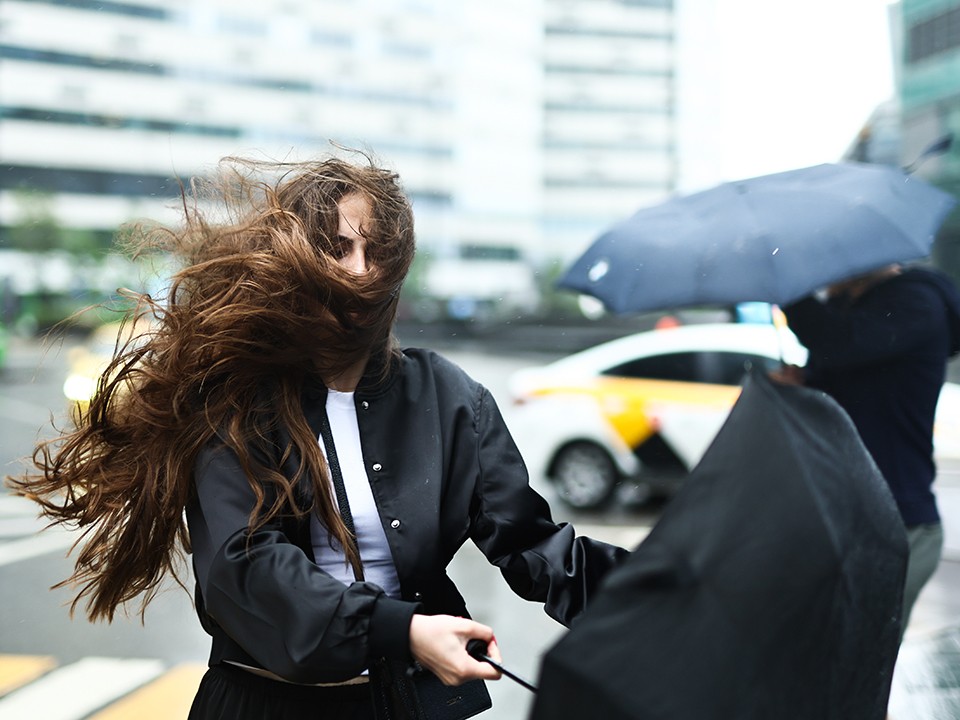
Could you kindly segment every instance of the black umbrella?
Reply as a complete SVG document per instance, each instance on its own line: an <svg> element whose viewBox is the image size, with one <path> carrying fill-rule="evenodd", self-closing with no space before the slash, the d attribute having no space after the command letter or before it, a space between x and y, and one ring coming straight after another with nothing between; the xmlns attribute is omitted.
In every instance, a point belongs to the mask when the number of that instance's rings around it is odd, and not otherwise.
<svg viewBox="0 0 960 720"><path fill-rule="evenodd" d="M898 169L880 165L841 163L827 164L722 184L712 189L674 199L640 211L602 234L559 280L558 286L598 297L610 311L622 313L711 304L729 305L746 301L763 301L785 305L825 285L895 262L927 257L937 230L956 200L950 195Z"/></svg>
<svg viewBox="0 0 960 720"><path fill-rule="evenodd" d="M596 599L566 635L545 654L531 720L562 720L566 718L705 720L716 718L743 720L883 720L899 641L899 618L907 550L904 528L888 489L847 415L826 395L806 388L778 385L753 372L724 427L649 535L623 564L610 573Z"/></svg>

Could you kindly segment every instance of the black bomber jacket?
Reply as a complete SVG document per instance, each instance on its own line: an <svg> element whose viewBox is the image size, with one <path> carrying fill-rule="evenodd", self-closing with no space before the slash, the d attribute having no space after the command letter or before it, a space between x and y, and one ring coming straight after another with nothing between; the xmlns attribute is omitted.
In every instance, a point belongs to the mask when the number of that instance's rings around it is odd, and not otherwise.
<svg viewBox="0 0 960 720"><path fill-rule="evenodd" d="M250 534L246 528L255 499L234 452L214 442L201 453L195 469L196 494L186 510L196 578L197 609L204 628L213 638L210 665L230 661L262 667L294 683L336 682L357 675L380 657L409 661L409 623L414 612L468 616L464 601L445 569L465 540L472 540L521 598L544 603L547 614L567 626L584 609L607 571L627 554L623 549L576 535L571 525L553 523L547 502L529 487L526 467L490 393L455 365L431 351L411 349L394 362L386 380L375 381L375 373L368 373L355 392L363 459L400 581L402 598L388 598L377 585L364 581L345 586L314 564L308 516L278 519ZM304 413L317 434L327 391L321 386L309 389L303 397ZM313 500L307 482L299 488L306 508ZM293 458L282 469L289 476Z"/></svg>

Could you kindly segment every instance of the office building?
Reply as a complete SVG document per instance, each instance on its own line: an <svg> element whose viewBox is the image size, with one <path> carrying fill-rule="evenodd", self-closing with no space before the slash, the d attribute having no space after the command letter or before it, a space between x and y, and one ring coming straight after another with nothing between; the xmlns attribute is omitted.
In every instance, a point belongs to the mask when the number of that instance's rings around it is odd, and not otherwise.
<svg viewBox="0 0 960 720"><path fill-rule="evenodd" d="M901 160L905 164L913 162L929 144L949 133L953 134L956 139L950 151L924 160L915 171L917 175L960 197L960 3L956 0L901 0L903 39L902 63L900 69L900 101L902 116ZM960 280L960 212L955 209L942 227L934 247L934 262Z"/></svg>
<svg viewBox="0 0 960 720"><path fill-rule="evenodd" d="M142 216L173 220L179 181L212 171L220 157L239 154L272 159L302 159L331 150L329 141L370 150L400 172L415 203L421 244L439 252L465 244L513 245L535 256L567 255L581 249L595 230L671 189L673 180L672 0L543 0L515 4L504 0L399 0L395 2L327 0L3 0L0 17L0 244L10 245L11 230L47 214L55 224L96 234L106 244L119 224Z"/></svg>
<svg viewBox="0 0 960 720"><path fill-rule="evenodd" d="M84 228L108 239L120 223L142 216L173 220L180 181L212 172L221 156L240 155L279 160L307 158L334 150L330 142L371 151L399 171L416 207L421 241L429 247L470 239L535 243L539 232L539 166L536 161L541 80L535 64L541 44L538 6L500 2L421 0L389 3L333 0L165 0L5 0L0 6L0 227L6 239L18 223L35 221L38 203L63 227Z"/></svg>
<svg viewBox="0 0 960 720"><path fill-rule="evenodd" d="M544 166L544 235L549 247L565 257L582 250L597 233L641 207L663 199L674 187L676 178L674 90L675 44L673 0L546 0L544 68L545 85L543 150Z"/></svg>

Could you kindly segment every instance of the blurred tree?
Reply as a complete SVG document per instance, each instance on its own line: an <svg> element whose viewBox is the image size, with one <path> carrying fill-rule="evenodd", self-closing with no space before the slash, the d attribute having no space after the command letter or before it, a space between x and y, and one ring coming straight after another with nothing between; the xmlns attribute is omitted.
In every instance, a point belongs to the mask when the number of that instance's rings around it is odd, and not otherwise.
<svg viewBox="0 0 960 720"><path fill-rule="evenodd" d="M400 304L398 311L398 319L405 320L415 318L423 321L423 303L427 301L424 290L424 277L431 260L430 252L423 250L418 250L413 259L411 267L401 289Z"/></svg>
<svg viewBox="0 0 960 720"><path fill-rule="evenodd" d="M559 259L554 259L542 266L535 272L541 296L541 311L545 316L555 318L559 320L582 320L583 316L579 306L577 293L557 288L557 282L566 269L565 263Z"/></svg>
<svg viewBox="0 0 960 720"><path fill-rule="evenodd" d="M71 328L83 328L97 323L99 319L96 312L83 313L86 309L111 299L117 285L128 285L136 282L136 268L131 265L130 278L115 278L117 263L108 262L114 236L112 232L62 227L54 214L54 197L51 193L31 188L14 190L14 203L17 209L17 222L5 228L0 246L26 253L34 269L29 278L21 277L18 288L14 290L11 278L6 294L0 296L2 315L23 333L28 334L55 326L66 320ZM74 257L68 260L63 257L64 250Z"/></svg>
<svg viewBox="0 0 960 720"><path fill-rule="evenodd" d="M65 250L75 255L88 256L101 256L113 245L113 233L106 231L98 231L86 228L64 228L57 220L53 211L54 197L50 192L34 189L19 189L14 192L14 203L18 208L19 221L6 229L4 245L10 248L29 252L42 253L54 250Z"/></svg>
<svg viewBox="0 0 960 720"><path fill-rule="evenodd" d="M430 260L429 254L425 252L417 252L414 256L411 266L401 290L401 298L411 301L415 301L423 295L423 278L426 268L429 264Z"/></svg>
<svg viewBox="0 0 960 720"><path fill-rule="evenodd" d="M13 192L14 203L19 209L19 221L8 227L6 234L9 248L40 253L58 249L61 245L61 228L53 213L53 197L50 193L33 189L18 189Z"/></svg>
<svg viewBox="0 0 960 720"><path fill-rule="evenodd" d="M77 255L99 256L106 251L100 236L94 231L89 229L63 228L60 234L60 245L63 249L72 254Z"/></svg>

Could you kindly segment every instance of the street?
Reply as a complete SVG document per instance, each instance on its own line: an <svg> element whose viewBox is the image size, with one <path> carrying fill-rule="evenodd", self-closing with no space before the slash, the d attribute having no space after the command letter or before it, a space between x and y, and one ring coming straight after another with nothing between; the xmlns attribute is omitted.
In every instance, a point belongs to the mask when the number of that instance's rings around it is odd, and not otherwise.
<svg viewBox="0 0 960 720"><path fill-rule="evenodd" d="M89 624L80 605L71 620L69 609L70 589L48 589L68 576L71 562L65 556L76 535L57 529L42 533L32 503L0 492L0 667L0 716L7 720L102 720L185 717L209 650L208 639L197 622L189 595L173 583L151 603L142 622L134 606L128 616L118 616L112 624ZM4 474L16 473L38 437L51 436L50 419L59 422L65 409L61 389L70 340L47 347L22 341L14 342L9 366L0 379L0 415L4 429L0 442ZM474 618L495 628L506 667L536 684L541 654L561 635L564 629L544 614L540 606L520 600L472 545L466 545L456 558L449 572L462 591ZM533 479L534 486L550 501L556 520L573 522L579 533L633 548L657 519L656 509L615 507L603 513L576 513L557 503L550 490ZM931 632L956 619L957 605L952 589L957 581L958 533L948 524L948 556L935 580L921 596L908 637ZM443 352L491 390L509 423L511 410L505 389L510 372L545 359L528 354L492 354L470 345L449 346ZM483 716L492 720L519 720L526 718L534 695L510 679L489 684L495 707ZM947 467L940 492L951 519L960 517L960 474ZM185 569L183 580L188 589L193 582Z"/></svg>

